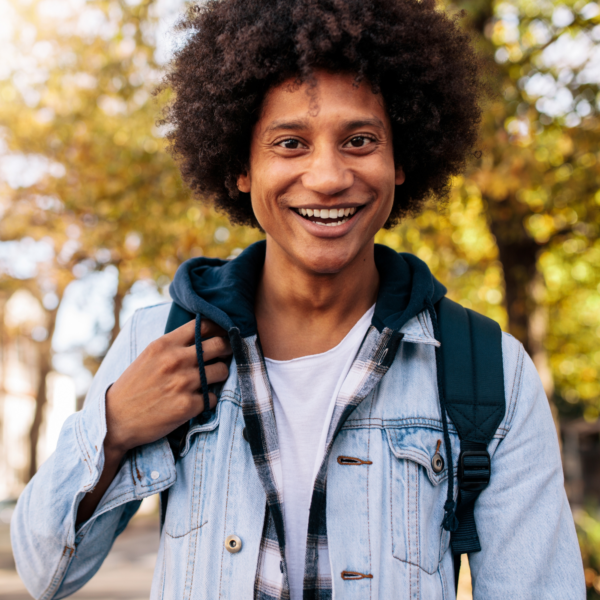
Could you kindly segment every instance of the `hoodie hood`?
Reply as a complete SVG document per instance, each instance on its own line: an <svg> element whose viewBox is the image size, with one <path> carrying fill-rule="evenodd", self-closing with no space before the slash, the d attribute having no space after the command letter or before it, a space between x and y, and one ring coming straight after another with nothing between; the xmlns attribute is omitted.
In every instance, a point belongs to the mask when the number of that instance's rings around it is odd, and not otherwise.
<svg viewBox="0 0 600 600"><path fill-rule="evenodd" d="M265 258L266 242L262 241L250 246L235 259L229 261L200 257L188 260L179 267L169 291L173 301L193 316L199 314L215 322L229 332L234 328L238 329L242 339L257 334L257 327L254 315L254 300L256 289ZM426 264L415 256L407 253L397 253L386 246L375 244L375 263L380 275L380 287L372 323L381 332L385 328L398 331L412 318L445 296L446 288L434 278Z"/></svg>

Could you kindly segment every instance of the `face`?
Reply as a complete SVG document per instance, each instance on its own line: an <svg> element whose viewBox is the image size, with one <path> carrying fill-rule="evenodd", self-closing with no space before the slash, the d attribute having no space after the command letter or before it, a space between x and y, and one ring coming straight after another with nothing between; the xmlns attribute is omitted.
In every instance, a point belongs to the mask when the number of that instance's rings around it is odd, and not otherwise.
<svg viewBox="0 0 600 600"><path fill-rule="evenodd" d="M393 204L395 186L404 183L404 173L394 165L391 128L388 115L381 96L373 93L368 82L355 87L353 75L316 72L317 87L309 96L306 85L292 87L293 79L270 90L264 100L261 116L252 133L249 171L238 178L238 187L243 192L250 193L255 216L266 233L268 252L282 253L298 266L315 273L337 273L372 250L375 234L386 222Z"/></svg>

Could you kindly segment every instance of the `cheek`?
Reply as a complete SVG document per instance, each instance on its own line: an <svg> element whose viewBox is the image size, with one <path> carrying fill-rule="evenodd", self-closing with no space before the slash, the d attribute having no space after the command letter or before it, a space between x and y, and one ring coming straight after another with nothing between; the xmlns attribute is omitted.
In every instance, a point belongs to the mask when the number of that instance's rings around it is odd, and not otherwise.
<svg viewBox="0 0 600 600"><path fill-rule="evenodd" d="M279 200L283 194L290 190L296 178L291 165L276 159L263 161L252 165L252 179L251 194L253 210L266 215L279 209Z"/></svg>

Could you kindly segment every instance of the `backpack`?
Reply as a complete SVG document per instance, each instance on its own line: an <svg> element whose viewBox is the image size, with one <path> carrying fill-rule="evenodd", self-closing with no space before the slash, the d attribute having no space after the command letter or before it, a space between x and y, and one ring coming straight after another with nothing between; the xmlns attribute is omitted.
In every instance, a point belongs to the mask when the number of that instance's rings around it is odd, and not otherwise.
<svg viewBox="0 0 600 600"><path fill-rule="evenodd" d="M454 557L455 586L458 586L461 555L481 551L474 515L474 505L479 495L488 486L491 475L491 461L487 448L503 418L506 410L502 350L502 331L496 322L443 297L435 307L437 316L441 346L436 349L436 359L439 366L438 374L443 392L445 408L457 430L460 440L460 451L457 474L459 491L456 512L458 527L451 533L451 547Z"/></svg>
<svg viewBox="0 0 600 600"><path fill-rule="evenodd" d="M474 515L474 505L479 495L488 485L491 475L491 461L487 448L505 414L505 399L501 329L496 322L444 297L435 306L440 347L436 349L436 361L438 365L438 382L444 406L458 433L460 441L460 452L458 464L458 500L456 510L458 525L451 535L451 547L454 557L455 586L458 586L461 554L481 551ZM166 334L195 318L193 314L173 302L165 330ZM176 461L189 426L187 422L167 436ZM168 500L168 489L161 493L160 522L162 531Z"/></svg>

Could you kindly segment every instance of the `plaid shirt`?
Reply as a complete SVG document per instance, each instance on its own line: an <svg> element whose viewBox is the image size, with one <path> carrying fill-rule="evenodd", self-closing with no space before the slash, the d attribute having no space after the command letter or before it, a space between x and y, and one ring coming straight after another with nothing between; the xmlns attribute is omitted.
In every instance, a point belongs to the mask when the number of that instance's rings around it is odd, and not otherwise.
<svg viewBox="0 0 600 600"><path fill-rule="evenodd" d="M238 371L244 417L253 459L267 497L267 505L255 584L255 600L285 600L290 598L285 555L284 506L282 494L282 472L276 423L271 388L258 339L255 335L242 339L239 335L233 345ZM324 600L332 598L332 586L327 544L326 499L327 464L335 438L349 415L363 401L379 382L391 365L402 335L386 327L381 332L371 325L337 397L327 436L324 458L315 480L309 516L304 582L304 600Z"/></svg>

